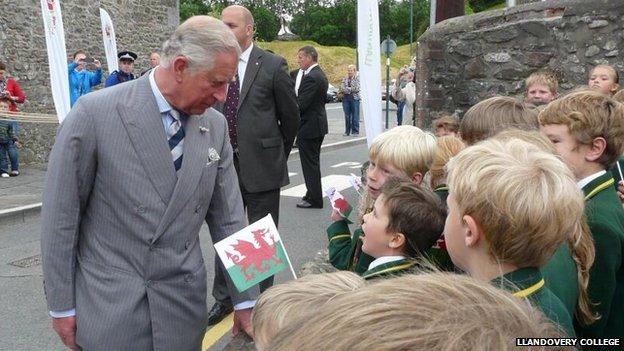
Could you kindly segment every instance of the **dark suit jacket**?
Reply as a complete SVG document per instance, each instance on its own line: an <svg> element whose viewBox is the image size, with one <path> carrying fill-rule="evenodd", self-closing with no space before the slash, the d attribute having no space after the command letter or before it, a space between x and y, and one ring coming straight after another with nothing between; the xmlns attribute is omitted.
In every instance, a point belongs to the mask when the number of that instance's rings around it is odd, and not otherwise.
<svg viewBox="0 0 624 351"><path fill-rule="evenodd" d="M287 160L297 133L299 122L299 116L293 81L289 76L286 59L265 51L254 45L246 69L239 100L237 115L237 138L239 153L239 180L248 192L260 192L277 189L290 183L287 168ZM219 104L214 108L223 112L223 104Z"/></svg>
<svg viewBox="0 0 624 351"><path fill-rule="evenodd" d="M298 138L303 139L311 139L323 137L328 131L328 125L325 107L328 82L326 77L320 66L316 66L307 74L302 79L298 92L297 100L298 100L300 115L300 123L299 127ZM296 72L294 76L296 79Z"/></svg>

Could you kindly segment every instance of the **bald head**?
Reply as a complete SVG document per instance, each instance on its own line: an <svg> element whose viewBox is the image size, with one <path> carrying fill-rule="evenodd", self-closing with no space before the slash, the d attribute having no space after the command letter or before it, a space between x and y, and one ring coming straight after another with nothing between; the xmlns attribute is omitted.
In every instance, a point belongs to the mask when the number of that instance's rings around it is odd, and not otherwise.
<svg viewBox="0 0 624 351"><path fill-rule="evenodd" d="M250 11L245 7L238 5L232 5L225 8L222 12L221 19L232 31L236 37L242 50L246 50L251 44L253 40L254 30L254 20Z"/></svg>

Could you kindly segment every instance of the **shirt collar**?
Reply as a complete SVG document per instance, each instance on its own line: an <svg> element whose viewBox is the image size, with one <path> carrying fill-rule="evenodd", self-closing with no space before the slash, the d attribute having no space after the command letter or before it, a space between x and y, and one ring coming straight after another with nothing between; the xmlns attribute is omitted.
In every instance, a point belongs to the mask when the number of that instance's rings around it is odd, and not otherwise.
<svg viewBox="0 0 624 351"><path fill-rule="evenodd" d="M155 72L158 67L151 70L149 74L149 79L150 85L158 106L160 113L167 113L172 110L172 107L166 100L159 89L155 81Z"/></svg>
<svg viewBox="0 0 624 351"><path fill-rule="evenodd" d="M305 74L307 75L314 67L318 66L318 63L316 63L312 65L305 70L304 73Z"/></svg>
<svg viewBox="0 0 624 351"><path fill-rule="evenodd" d="M371 270L383 264L396 261L402 260L406 258L405 256L384 256L377 258L369 264L368 270Z"/></svg>
<svg viewBox="0 0 624 351"><path fill-rule="evenodd" d="M581 189L582 189L591 182L595 179L605 174L606 172L606 170L602 170L587 177L582 179L581 180L577 182L577 186Z"/></svg>
<svg viewBox="0 0 624 351"><path fill-rule="evenodd" d="M243 63L247 63L249 60L251 52L253 48L253 44L251 44L246 50L242 52L243 53L239 56L239 60L245 62Z"/></svg>

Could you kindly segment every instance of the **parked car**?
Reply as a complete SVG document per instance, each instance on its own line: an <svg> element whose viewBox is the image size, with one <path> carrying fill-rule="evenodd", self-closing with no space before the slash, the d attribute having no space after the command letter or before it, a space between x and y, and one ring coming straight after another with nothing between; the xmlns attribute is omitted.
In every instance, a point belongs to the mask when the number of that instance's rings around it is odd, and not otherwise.
<svg viewBox="0 0 624 351"><path fill-rule="evenodd" d="M339 100L338 97L338 89L331 84L329 84L328 87L326 101L327 103L340 101Z"/></svg>

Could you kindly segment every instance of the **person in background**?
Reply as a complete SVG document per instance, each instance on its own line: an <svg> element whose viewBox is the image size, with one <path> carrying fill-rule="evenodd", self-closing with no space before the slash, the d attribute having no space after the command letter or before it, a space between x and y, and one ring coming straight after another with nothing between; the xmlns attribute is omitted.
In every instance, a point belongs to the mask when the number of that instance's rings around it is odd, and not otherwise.
<svg viewBox="0 0 624 351"><path fill-rule="evenodd" d="M558 81L554 75L546 72L535 72L528 77L525 82L526 88L526 95L524 101L532 104L536 106L539 106L547 104L554 100L557 96Z"/></svg>
<svg viewBox="0 0 624 351"><path fill-rule="evenodd" d="M340 91L343 95L342 105L345 116L345 131L344 136L352 135L357 136L359 135L359 122L360 86L359 77L356 71L355 65L349 65L347 69L347 76L343 78L340 88Z"/></svg>
<svg viewBox="0 0 624 351"><path fill-rule="evenodd" d="M614 67L607 65L599 65L593 68L588 79L588 84L592 90L596 90L606 95L611 96L615 94L619 89L619 75L617 71Z"/></svg>
<svg viewBox="0 0 624 351"><path fill-rule="evenodd" d="M18 112L17 103L25 103L26 96L18 82L14 78L7 77L6 72L6 64L0 60L0 99L6 99L9 105L9 111L14 112Z"/></svg>
<svg viewBox="0 0 624 351"><path fill-rule="evenodd" d="M152 52L150 55L150 60L149 62L150 68L141 72L141 76L145 75L144 74L149 72L154 68L160 64L160 54L156 52Z"/></svg>
<svg viewBox="0 0 624 351"><path fill-rule="evenodd" d="M133 52L129 51L123 51L118 53L119 63L119 70L112 72L105 82L105 87L109 87L128 81L135 79L135 76L133 75L134 67L134 62L137 58L137 54Z"/></svg>
<svg viewBox="0 0 624 351"><path fill-rule="evenodd" d="M16 122L5 119L7 117L0 116L0 177L5 178L19 175L18 166L18 155L16 146L20 146L16 133L15 127L17 123ZM6 98L0 100L0 114L5 113L10 113L10 105L11 101ZM8 171L8 166L6 156L8 152L11 160L11 172Z"/></svg>
<svg viewBox="0 0 624 351"><path fill-rule="evenodd" d="M92 88L93 87L100 84L102 79L102 73L101 64L99 60L91 58L87 58L86 54L82 49L73 54L74 61L68 65L68 72L70 95L70 106L74 105L77 99L81 96L91 92ZM96 68L95 72L87 69L87 63L93 63Z"/></svg>

